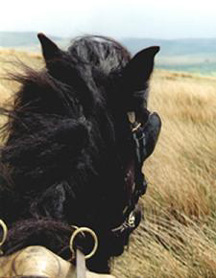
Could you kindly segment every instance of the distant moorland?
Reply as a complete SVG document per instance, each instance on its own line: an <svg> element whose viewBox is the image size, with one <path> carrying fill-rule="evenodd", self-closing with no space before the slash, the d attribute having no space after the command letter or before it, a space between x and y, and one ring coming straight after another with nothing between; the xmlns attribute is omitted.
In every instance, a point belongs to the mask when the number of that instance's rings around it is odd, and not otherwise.
<svg viewBox="0 0 216 278"><path fill-rule="evenodd" d="M133 54L145 47L153 45L160 45L161 50L156 60L156 64L157 68L175 71L185 71L203 75L216 75L216 38L204 39L185 39L167 40L159 39L137 38L126 38L120 40ZM35 52L39 52L40 48L37 39L36 32L0 32L0 47L5 48L12 48ZM71 38L51 37L53 39L62 47L66 47L69 43Z"/></svg>
<svg viewBox="0 0 216 278"><path fill-rule="evenodd" d="M121 42L133 53L134 53L145 47L153 45L160 45L161 50L156 61L156 66L161 69L165 69L177 71L184 71L196 73L204 75L216 75L216 39L184 39L172 40L131 38L121 39ZM36 34L35 32L0 32L0 47L5 48L10 48L21 49L26 51L39 52L40 50ZM63 47L67 46L71 38L51 37Z"/></svg>

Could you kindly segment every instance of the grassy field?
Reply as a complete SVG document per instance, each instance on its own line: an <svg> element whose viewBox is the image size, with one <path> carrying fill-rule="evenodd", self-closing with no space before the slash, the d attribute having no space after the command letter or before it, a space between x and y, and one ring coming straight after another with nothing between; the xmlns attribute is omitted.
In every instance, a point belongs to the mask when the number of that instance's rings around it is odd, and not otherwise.
<svg viewBox="0 0 216 278"><path fill-rule="evenodd" d="M145 219L132 236L130 246L123 256L113 261L112 265L114 274L119 278L181 278L185 277L192 278L216 278L216 139L216 78L210 77L202 77L185 73L179 73L156 70L152 77L149 104L149 109L160 114L163 124L161 135L154 154L146 162L143 168L149 182L149 187L147 193L140 202L145 207ZM2 102L11 95L11 88L16 89L10 82L2 80L0 84L0 97ZM19 58L38 67L42 66L40 57L36 55L20 53ZM11 59L14 53L0 52L0 70L3 66L8 69L10 64L5 63L5 56Z"/></svg>
<svg viewBox="0 0 216 278"><path fill-rule="evenodd" d="M129 250L123 257L114 263L115 272L117 277L138 278L169 278L173 277L208 278L216 277L216 151L216 79L209 77L200 77L193 75L181 73L172 73L164 71L155 71L151 82L150 103L150 110L158 112L162 119L163 125L161 134L158 144L154 153L145 164L143 169L149 181L149 187L147 193L143 198L146 219L134 234L131 243Z"/></svg>

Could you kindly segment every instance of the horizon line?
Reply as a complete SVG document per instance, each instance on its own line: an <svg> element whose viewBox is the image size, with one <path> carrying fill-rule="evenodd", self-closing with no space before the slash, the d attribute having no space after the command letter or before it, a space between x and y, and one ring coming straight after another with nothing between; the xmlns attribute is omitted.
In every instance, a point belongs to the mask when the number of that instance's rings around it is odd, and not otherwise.
<svg viewBox="0 0 216 278"><path fill-rule="evenodd" d="M137 36L132 35L124 36L120 37L120 36L111 35L107 35L107 37L112 37L116 38L120 40L134 39L141 40L143 39L148 40L162 40L166 41L181 40L214 40L216 39L216 35L215 37L209 36L211 37L183 37L171 38L167 38L157 37L159 38L153 37L147 37L143 36L143 37L137 35ZM0 33L8 33L27 34L37 34L40 32L34 30L30 31L12 30L0 30ZM49 36L58 38L59 39L70 39L74 37L80 36L80 35L76 34L68 35L59 35L54 33L44 32L45 33ZM82 36L89 35L89 33L85 34L81 34L81 37ZM97 31L96 34L90 34L93 35L98 35Z"/></svg>

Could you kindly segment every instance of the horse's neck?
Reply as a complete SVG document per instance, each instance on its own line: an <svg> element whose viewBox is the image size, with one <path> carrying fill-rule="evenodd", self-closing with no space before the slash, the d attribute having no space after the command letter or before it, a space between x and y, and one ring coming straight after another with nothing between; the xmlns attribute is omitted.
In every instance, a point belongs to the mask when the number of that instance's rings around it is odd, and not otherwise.
<svg viewBox="0 0 216 278"><path fill-rule="evenodd" d="M68 277L72 278L76 278L76 271L75 267L71 264L44 247L40 246L30 246L9 256L1 257L0 260L0 278L3 277L28 276L33 276L37 275L38 277L42 276L55 278L59 277L64 278ZM86 278L116 278L110 275L97 274L86 270Z"/></svg>

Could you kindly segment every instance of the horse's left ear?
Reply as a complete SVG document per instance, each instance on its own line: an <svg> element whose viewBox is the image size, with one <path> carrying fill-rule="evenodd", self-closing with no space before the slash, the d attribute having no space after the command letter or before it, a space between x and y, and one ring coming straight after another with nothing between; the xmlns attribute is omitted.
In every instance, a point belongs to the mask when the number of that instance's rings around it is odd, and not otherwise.
<svg viewBox="0 0 216 278"><path fill-rule="evenodd" d="M154 58L160 49L160 46L154 46L144 49L136 54L129 62L126 66L123 72L123 85L127 93L126 97L128 103L126 104L128 110L134 110L138 106L144 105L145 107L147 104L147 95L148 81L153 70L154 64Z"/></svg>
<svg viewBox="0 0 216 278"><path fill-rule="evenodd" d="M54 42L43 34L44 33L40 33L37 35L39 40L41 44L43 56L46 63L56 58L60 57L60 56L62 52Z"/></svg>

